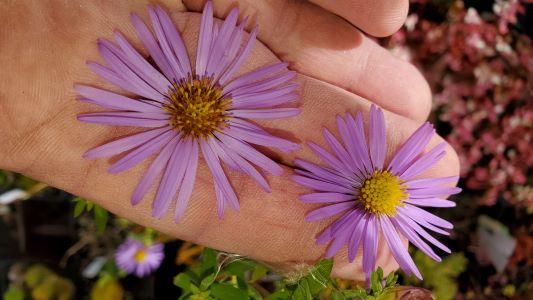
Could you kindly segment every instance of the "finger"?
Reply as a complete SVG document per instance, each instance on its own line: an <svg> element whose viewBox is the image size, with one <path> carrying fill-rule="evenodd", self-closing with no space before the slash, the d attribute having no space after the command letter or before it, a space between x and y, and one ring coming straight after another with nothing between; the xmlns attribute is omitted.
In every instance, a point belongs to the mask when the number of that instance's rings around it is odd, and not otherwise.
<svg viewBox="0 0 533 300"><path fill-rule="evenodd" d="M312 2L335 14L337 14L367 33L374 36L379 37L389 36L398 30L404 24L408 11L409 5L408 0L377 0L373 1L357 0L309 0Z"/></svg>
<svg viewBox="0 0 533 300"><path fill-rule="evenodd" d="M306 75L331 83L372 101L390 111L420 121L426 120L431 107L431 94L428 84L420 73L413 65L397 58L342 19L306 1L263 1L239 0L240 15L252 15L259 26L259 39L264 43L283 60L290 62L292 68ZM224 17L234 5L234 0L221 0L214 3L215 13L218 17ZM185 5L196 12L202 9L204 1L184 0ZM336 100L328 99L328 103Z"/></svg>

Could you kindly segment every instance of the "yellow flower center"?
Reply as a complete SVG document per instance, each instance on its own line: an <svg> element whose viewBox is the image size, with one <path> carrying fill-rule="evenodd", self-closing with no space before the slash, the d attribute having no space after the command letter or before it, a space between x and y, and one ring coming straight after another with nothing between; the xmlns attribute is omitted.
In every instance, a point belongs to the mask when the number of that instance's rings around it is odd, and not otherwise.
<svg viewBox="0 0 533 300"><path fill-rule="evenodd" d="M407 198L406 188L402 185L403 181L397 176L392 175L392 173L388 171L374 171L371 177L365 179L359 191L359 199L368 212L378 215L384 214L390 216L394 216L396 213L396 208L403 205L402 200Z"/></svg>
<svg viewBox="0 0 533 300"><path fill-rule="evenodd" d="M144 262L147 256L147 252L144 250L139 250L135 253L134 258L134 259L136 263L140 263Z"/></svg>
<svg viewBox="0 0 533 300"><path fill-rule="evenodd" d="M231 98L222 95L223 90L220 86L212 83L212 79L208 77L190 77L173 84L169 90L167 96L170 101L164 105L164 109L171 114L170 125L180 132L185 136L192 136L196 138L209 136L222 127L226 125L228 117L226 112L232 102Z"/></svg>

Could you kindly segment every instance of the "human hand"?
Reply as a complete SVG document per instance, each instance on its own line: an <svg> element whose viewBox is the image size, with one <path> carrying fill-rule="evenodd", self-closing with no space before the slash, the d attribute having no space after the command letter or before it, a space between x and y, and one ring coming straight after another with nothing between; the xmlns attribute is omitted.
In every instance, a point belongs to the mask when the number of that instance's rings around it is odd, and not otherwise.
<svg viewBox="0 0 533 300"><path fill-rule="evenodd" d="M194 192L185 216L179 224L175 224L171 216L158 220L151 217L151 203L147 198L138 206L130 207L128 198L149 162L117 175L107 174L108 160L86 161L81 156L88 149L133 131L129 129L81 124L74 119L77 114L94 110L92 106L76 102L72 84L77 83L92 84L113 90L84 66L85 60L99 60L95 44L97 37L109 37L116 27L141 51L129 20L129 13L133 11L146 17L144 1L128 2L54 2L46 3L27 1L3 5L0 14L7 23L0 33L0 59L4 68L0 80L0 105L4 127L0 128L0 167L16 171L76 194L93 200L116 214L171 235L222 250L239 253L274 264L287 269L300 262L311 263L320 258L325 248L314 245L314 237L326 224L311 224L304 221L304 214L314 207L298 202L298 196L306 191L289 180L290 168L280 177L267 177L273 193L265 193L251 180L239 173L227 172L241 202L241 212L228 212L222 220L217 219L210 173L202 163L199 168ZM259 38L265 45L257 44L243 69L248 70L277 60L276 55L289 63L299 74L302 113L295 118L273 122L261 122L264 127L279 134L292 133L292 140L323 142L320 134L322 126L334 128L334 116L349 111L369 111L370 102L364 96L384 108L389 126L389 140L392 150L403 142L428 115L430 106L429 91L425 82L412 66L393 57L362 34L350 24L325 10L306 2L266 1L240 1L241 15L251 15L260 26ZM199 15L184 10L200 10L203 2L187 1L176 10L175 1L165 1L164 5L172 14L191 54L196 46ZM359 261L348 265L346 257L337 257L334 275L352 279L363 279ZM430 172L439 176L458 175L458 162L453 150L448 149L448 155ZM385 27L355 15L345 17L368 32L378 34L388 33ZM283 163L289 166L295 156L310 160L316 160L305 146L301 151L289 154L271 153ZM397 265L384 247L379 255L378 264L390 270ZM222 18L229 10L230 1L215 1L215 14ZM326 8L343 12L338 6L327 6L331 2L321 1ZM386 1L378 2L384 8ZM434 138L432 146L440 140Z"/></svg>

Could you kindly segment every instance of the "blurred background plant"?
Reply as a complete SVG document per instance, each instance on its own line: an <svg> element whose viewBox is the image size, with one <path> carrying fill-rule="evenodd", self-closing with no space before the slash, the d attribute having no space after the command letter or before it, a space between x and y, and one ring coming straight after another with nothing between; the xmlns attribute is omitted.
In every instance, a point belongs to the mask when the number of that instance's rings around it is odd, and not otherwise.
<svg viewBox="0 0 533 300"><path fill-rule="evenodd" d="M533 257L532 215L533 211L533 189L531 140L533 115L532 79L533 63L531 36L533 32L532 3L524 0L496 1L416 0L412 3L406 25L394 36L379 41L396 55L417 65L427 78L434 94L434 105L431 120L459 154L461 162L461 182L464 192L454 199L458 207L436 212L455 223L454 233L445 241L455 251L440 263L435 263L418 251L411 253L425 278L424 282L399 274L383 274L381 270L375 271L369 284L330 279L331 261L325 260L312 267L293 274L282 276L266 265L240 256L218 252L165 236L112 215L97 205L12 172L0 171L0 294L7 300L34 299L290 299L426 299L432 296L438 299L525 299L533 295L532 271ZM120 244L133 239L145 245L164 244L163 262L142 279L117 267L115 254Z"/></svg>

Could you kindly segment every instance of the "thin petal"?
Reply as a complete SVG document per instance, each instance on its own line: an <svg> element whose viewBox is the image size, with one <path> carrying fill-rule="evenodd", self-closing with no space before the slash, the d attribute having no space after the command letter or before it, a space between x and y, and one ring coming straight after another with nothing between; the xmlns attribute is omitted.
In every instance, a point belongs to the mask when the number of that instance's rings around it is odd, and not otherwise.
<svg viewBox="0 0 533 300"><path fill-rule="evenodd" d="M292 117L300 113L300 109L296 108L271 108L269 109L254 109L246 110L242 109L236 110L231 110L231 115L235 117L251 119L278 119L283 118Z"/></svg>
<svg viewBox="0 0 533 300"><path fill-rule="evenodd" d="M188 161L191 153L192 147L190 140L181 140L174 149L167 166L163 175L153 203L152 215L156 218L160 218L164 216L170 205L172 200L177 192L187 170Z"/></svg>
<svg viewBox="0 0 533 300"><path fill-rule="evenodd" d="M379 218L382 229L384 233L385 239L395 259L399 264L404 271L408 274L413 274L422 281L422 276L417 268L398 235L396 230L390 221L388 217Z"/></svg>
<svg viewBox="0 0 533 300"><path fill-rule="evenodd" d="M177 200L176 201L176 205L174 217L176 223L178 223L183 215L187 206L188 202L191 197L195 181L198 163L199 154L198 143L195 141L191 141L191 151L188 163L186 170L186 174L181 185Z"/></svg>
<svg viewBox="0 0 533 300"><path fill-rule="evenodd" d="M132 24L134 25L137 35L142 42L157 65L162 71L165 74L166 78L176 81L179 78L175 78L174 74L167 59L163 53L158 43L147 26L135 13L131 15Z"/></svg>
<svg viewBox="0 0 533 300"><path fill-rule="evenodd" d="M338 203L319 208L314 210L307 214L305 220L309 222L325 219L342 212L355 207L355 202L341 202L343 203Z"/></svg>
<svg viewBox="0 0 533 300"><path fill-rule="evenodd" d="M74 87L77 93L84 97L83 101L87 101L98 105L102 107L111 109L120 110L127 110L141 112L161 112L161 108L138 100L127 97L111 92L104 90L83 85L76 84Z"/></svg>
<svg viewBox="0 0 533 300"><path fill-rule="evenodd" d="M367 278L370 278L370 274L374 271L376 262L377 251L378 243L378 224L379 220L373 215L368 215L367 217L363 247L363 270L365 273Z"/></svg>
<svg viewBox="0 0 533 300"><path fill-rule="evenodd" d="M168 163L173 152L179 142L180 136L178 135L171 140L162 150L150 166L139 182L132 194L131 202L133 206L134 205L138 204L149 190L152 185L154 181L163 171L165 167Z"/></svg>
<svg viewBox="0 0 533 300"><path fill-rule="evenodd" d="M400 175L403 180L410 180L429 168L438 162L445 154L444 148L446 147L446 143L443 142L432 149L431 150L415 160L404 172L400 173Z"/></svg>
<svg viewBox="0 0 533 300"><path fill-rule="evenodd" d="M213 10L211 1L207 1L204 7L201 20L200 27L198 42L196 62L196 74L201 76L206 74L206 68L209 57L209 50L210 50L213 31Z"/></svg>
<svg viewBox="0 0 533 300"><path fill-rule="evenodd" d="M308 203L333 203L349 201L354 201L355 197L352 195L340 193L329 193L325 192L323 193L313 193L300 196L300 200L303 202Z"/></svg>
<svg viewBox="0 0 533 300"><path fill-rule="evenodd" d="M273 64L261 67L250 72L244 74L234 79L226 85L224 86L223 93L224 94L232 93L235 90L241 87L244 87L259 81L266 76L280 71L282 70L286 70L288 64L283 62Z"/></svg>
<svg viewBox="0 0 533 300"><path fill-rule="evenodd" d="M83 157L87 159L93 159L97 158L108 157L130 150L137 147L158 136L170 129L170 127L165 127L146 131L129 136L121 138L117 140L113 141L92 149L86 152Z"/></svg>
<svg viewBox="0 0 533 300"><path fill-rule="evenodd" d="M456 203L452 201L438 198L422 198L416 199L408 198L405 202L413 204L418 206L429 207L455 207Z"/></svg>
<svg viewBox="0 0 533 300"><path fill-rule="evenodd" d="M152 128L163 127L168 125L168 119L163 119L163 114L153 115L149 115L146 113L113 112L112 112L99 112L93 113L81 114L76 117L80 121L89 123L110 125L123 126L143 127L148 128Z"/></svg>
<svg viewBox="0 0 533 300"><path fill-rule="evenodd" d="M388 170L393 172L394 175L397 175L403 172L408 166L412 164L413 160L422 152L429 142L435 131L430 123L426 122L415 131L407 140L396 153L389 164Z"/></svg>
<svg viewBox="0 0 533 300"><path fill-rule="evenodd" d="M175 137L177 133L172 130L170 130L147 142L129 153L110 166L108 170L109 173L118 173L129 169L135 166L165 146L169 141Z"/></svg>
<svg viewBox="0 0 533 300"><path fill-rule="evenodd" d="M385 123L384 116L382 110L374 105L372 105L370 114L369 137L369 146L370 154L372 161L374 169L381 170L383 169L384 162L387 149L386 138Z"/></svg>
<svg viewBox="0 0 533 300"><path fill-rule="evenodd" d="M291 179L299 184L318 191L340 193L351 194L353 191L339 184L326 182L319 180L312 179L307 177L296 175L291 175Z"/></svg>

